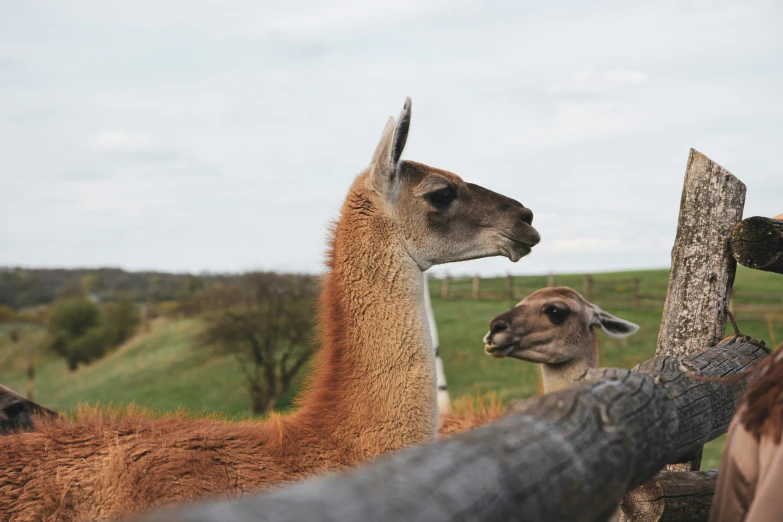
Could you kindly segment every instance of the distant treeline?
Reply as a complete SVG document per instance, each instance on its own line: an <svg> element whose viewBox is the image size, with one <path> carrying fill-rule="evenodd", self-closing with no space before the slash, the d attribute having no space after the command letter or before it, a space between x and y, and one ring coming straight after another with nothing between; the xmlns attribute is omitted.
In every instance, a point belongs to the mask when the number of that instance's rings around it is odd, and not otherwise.
<svg viewBox="0 0 783 522"><path fill-rule="evenodd" d="M217 274L181 274L158 272L131 272L115 268L85 269L48 269L6 268L0 267L0 304L4 304L18 310L29 307L49 304L59 297L66 297L70 295L90 295L102 301L111 301L119 299L128 299L138 302L150 300L159 301L178 301L190 296L215 282L229 282L238 277L237 275Z"/></svg>

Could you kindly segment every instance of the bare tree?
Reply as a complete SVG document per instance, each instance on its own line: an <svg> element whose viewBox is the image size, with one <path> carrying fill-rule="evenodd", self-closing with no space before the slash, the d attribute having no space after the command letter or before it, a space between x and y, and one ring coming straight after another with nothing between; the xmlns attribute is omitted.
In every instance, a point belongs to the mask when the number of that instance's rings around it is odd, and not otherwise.
<svg viewBox="0 0 783 522"><path fill-rule="evenodd" d="M268 273L250 273L243 276L237 285L214 287L203 295L202 305L206 326L201 338L202 343L219 353L234 356L245 378L254 414L269 411L291 387L294 378L313 354L312 325L314 318L314 285L311 277Z"/></svg>

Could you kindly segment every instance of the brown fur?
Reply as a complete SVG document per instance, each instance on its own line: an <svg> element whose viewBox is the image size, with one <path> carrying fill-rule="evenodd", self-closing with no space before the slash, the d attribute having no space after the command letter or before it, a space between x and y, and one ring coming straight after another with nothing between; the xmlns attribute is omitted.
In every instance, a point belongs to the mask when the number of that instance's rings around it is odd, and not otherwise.
<svg viewBox="0 0 783 522"><path fill-rule="evenodd" d="M783 432L783 343L777 349L774 356L765 361L754 371L755 377L748 387L743 397L744 405L741 415L741 422L744 428L758 441L762 436L771 437L776 445L780 444Z"/></svg>
<svg viewBox="0 0 783 522"><path fill-rule="evenodd" d="M433 347L426 332L423 298L423 270L434 264L497 255L519 260L540 239L531 225L532 213L517 202L478 186L467 184L454 174L411 162L399 162L410 119L409 100L397 126L390 120L368 170L358 176L349 191L333 232L321 297L319 323L322 346L315 360L313 376L297 402L298 410L289 416L272 415L264 422L228 422L217 419L189 419L179 414L155 419L134 410L101 412L84 409L76 420L38 420L36 432L0 437L0 519L19 521L58 521L108 519L174 502L245 494L318 473L352 466L382 454L435 439L437 410ZM459 197L448 207L435 207L429 192L451 184Z"/></svg>
<svg viewBox="0 0 783 522"><path fill-rule="evenodd" d="M478 397L464 396L455 401L454 411L441 416L437 438L442 439L492 422L503 416L505 409L502 403L494 393Z"/></svg>

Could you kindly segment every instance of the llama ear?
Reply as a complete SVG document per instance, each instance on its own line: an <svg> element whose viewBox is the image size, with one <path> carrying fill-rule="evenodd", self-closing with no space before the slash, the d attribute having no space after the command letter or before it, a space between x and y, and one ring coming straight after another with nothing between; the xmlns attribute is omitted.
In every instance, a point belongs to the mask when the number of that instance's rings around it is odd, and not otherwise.
<svg viewBox="0 0 783 522"><path fill-rule="evenodd" d="M395 122L394 118L390 118L384 130L380 141L373 156L370 167L371 171L371 182L374 189L381 194L386 195L391 193L398 180L398 165L406 142L410 124L411 110L411 101L408 96L398 120Z"/></svg>
<svg viewBox="0 0 783 522"><path fill-rule="evenodd" d="M601 308L593 304L593 314L590 325L599 327L609 336L615 338L625 338L635 333L640 327L635 324L617 317L601 309Z"/></svg>

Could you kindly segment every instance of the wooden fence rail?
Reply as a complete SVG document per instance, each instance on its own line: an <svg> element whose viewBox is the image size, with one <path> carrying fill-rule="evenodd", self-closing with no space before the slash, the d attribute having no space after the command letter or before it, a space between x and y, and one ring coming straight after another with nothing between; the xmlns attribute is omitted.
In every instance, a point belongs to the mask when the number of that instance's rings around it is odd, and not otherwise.
<svg viewBox="0 0 783 522"><path fill-rule="evenodd" d="M750 268L783 274L783 220L780 215L774 219L756 216L745 219L733 229L730 240L730 246L732 254L736 261Z"/></svg>
<svg viewBox="0 0 783 522"><path fill-rule="evenodd" d="M432 293L442 299L498 300L515 303L534 291L547 286L556 286L558 282L555 276L545 277L516 277L508 274L505 278L483 278L476 276L465 278L456 278L447 276L439 280L432 278L433 284L440 285L440 291L433 287ZM572 285L589 300L593 300L605 308L634 309L662 309L667 295L667 284L646 282L635 277L604 279L599 275L585 274L580 284ZM783 293L745 291L740 288L734 288L732 295L734 310L738 312L783 314Z"/></svg>
<svg viewBox="0 0 783 522"><path fill-rule="evenodd" d="M621 503L622 514L621 521L645 522L707 522L717 481L718 470L699 471L663 472L628 493Z"/></svg>
<svg viewBox="0 0 783 522"><path fill-rule="evenodd" d="M699 452L704 443L725 432L749 377L733 382L713 382L694 376L725 377L750 370L767 356L768 349L748 339L735 339L682 359L670 357L657 358L638 366L637 371L609 369L589 371L582 386L513 404L512 413L496 423L426 446L414 448L339 475L302 482L279 491L235 501L199 505L148 515L147 521L205 522L230 520L234 522L267 521L288 522L304 520L357 521L441 521L480 520L488 522L514 520L546 522L567 520L576 522L605 520L612 514L627 491L653 477L667 463L685 461Z"/></svg>

